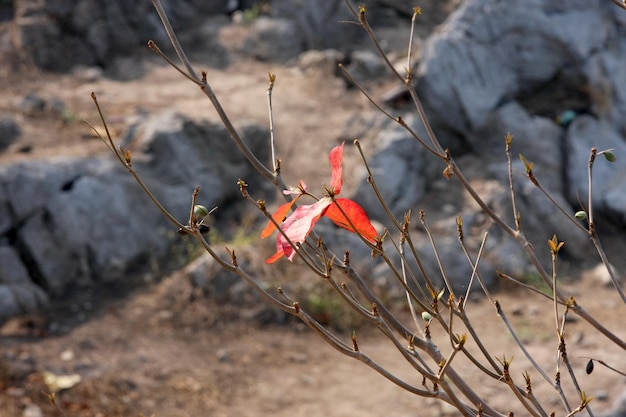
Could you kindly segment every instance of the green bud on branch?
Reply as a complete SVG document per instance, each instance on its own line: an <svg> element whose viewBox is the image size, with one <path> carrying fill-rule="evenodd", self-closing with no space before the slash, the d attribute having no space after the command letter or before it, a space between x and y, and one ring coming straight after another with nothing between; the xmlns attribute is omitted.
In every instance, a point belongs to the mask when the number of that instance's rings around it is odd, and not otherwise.
<svg viewBox="0 0 626 417"><path fill-rule="evenodd" d="M587 218L587 214L586 212L581 210L582 211L577 211L575 214L575 218L578 220L584 220Z"/></svg>
<svg viewBox="0 0 626 417"><path fill-rule="evenodd" d="M201 219L208 215L209 213L208 209L205 206L201 205L195 205L194 208L194 215Z"/></svg>
<svg viewBox="0 0 626 417"><path fill-rule="evenodd" d="M602 154L607 161L612 163L616 161L616 158L613 152L606 150L608 151L603 151Z"/></svg>

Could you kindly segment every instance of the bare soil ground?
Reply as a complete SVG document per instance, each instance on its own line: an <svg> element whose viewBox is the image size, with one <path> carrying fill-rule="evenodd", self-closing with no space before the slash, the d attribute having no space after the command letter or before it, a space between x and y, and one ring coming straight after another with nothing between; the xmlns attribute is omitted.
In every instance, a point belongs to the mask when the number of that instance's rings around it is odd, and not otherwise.
<svg viewBox="0 0 626 417"><path fill-rule="evenodd" d="M334 350L308 329L292 320L284 325L261 326L254 320L236 318L232 308L217 305L206 299L192 297L193 288L179 276L173 276L149 289L143 289L122 300L108 301L65 334L37 334L37 322L29 330L13 322L5 326L0 348L0 408L4 417L22 416L35 405L47 416L129 416L133 415L178 416L337 416L357 415L369 417L457 415L454 411L435 401L417 397L399 388L359 362L346 357ZM623 351L614 348L579 319L568 324L568 352L584 390L599 398L591 404L596 411L609 407L624 391L624 379L600 366L589 376L583 372L589 356L619 367L623 362ZM496 295L531 353L552 377L557 346L549 302L509 288ZM522 372L529 371L533 376L535 394L542 398L555 398L552 388L537 376L514 344L492 306L486 301L470 303L467 310L494 357L514 357L512 375L523 386ZM612 291L589 280L566 286L588 309L621 337L626 337L626 330L621 322L624 308ZM421 380L402 359L388 339L371 329L358 328L359 348L411 383L420 386ZM505 388L477 373L460 359L455 365L474 388L488 396L495 406L505 411L516 404ZM45 394L51 389L44 381L45 371L60 375L80 375L82 379L77 385L57 394L57 401L63 413L51 405ZM62 326L64 316L47 318ZM348 331L338 335L349 344ZM558 401L547 403L560 410ZM564 382L568 393L572 392L571 384ZM443 350L449 350L448 344L442 342Z"/></svg>
<svg viewBox="0 0 626 417"><path fill-rule="evenodd" d="M189 283L177 275L114 300L101 293L88 295L95 305L75 299L46 316L11 320L0 331L0 415L4 417L67 416L282 416L337 417L344 416L381 417L456 415L453 411L432 400L415 397L382 378L362 364L340 354L295 321L282 325L261 326L254 319L242 319L233 309L196 296ZM68 107L65 122L54 114L22 115L22 139L0 158L1 163L63 155L91 155L107 151L80 120L98 121L89 93L96 91L115 135L123 135L127 120L140 110L154 113L172 107L187 115L217 119L206 98L177 72L150 59L144 62L149 70L138 80L123 82L98 77L92 81L83 76L43 74L30 69L0 74L0 110L15 110L26 94L60 98ZM268 70L279 75L273 101L276 131L285 163L284 172L287 183L327 177L325 155L330 146L342 139L344 124L367 105L357 92L342 88L342 81L305 74L292 67L265 64L239 58L226 70L209 70L209 77L218 96L235 120L247 118L267 124L266 88ZM595 411L605 409L626 390L624 379L600 366L589 376L583 372L589 356L623 368L625 354L594 333L581 319L567 325L569 356L585 390L597 399L592 402ZM550 303L519 288L502 288L496 295L538 361L553 378L557 345ZM624 306L610 288L589 277L575 281L566 280L565 288L591 313L621 337L626 338ZM522 371L532 370L514 344L491 305L485 300L471 303L467 309L494 356L514 358L512 376L523 387ZM404 363L391 343L373 329L358 329L360 349L385 364L418 388L422 380ZM512 397L476 372L466 374L473 387L493 399L493 405L504 411L516 405ZM56 394L57 408L48 401L45 371L60 375L80 374L81 382ZM539 397L554 397L551 387L533 373L533 386ZM349 334L338 335L349 343ZM457 369L465 369L459 359ZM620 248L609 248L617 255Z"/></svg>

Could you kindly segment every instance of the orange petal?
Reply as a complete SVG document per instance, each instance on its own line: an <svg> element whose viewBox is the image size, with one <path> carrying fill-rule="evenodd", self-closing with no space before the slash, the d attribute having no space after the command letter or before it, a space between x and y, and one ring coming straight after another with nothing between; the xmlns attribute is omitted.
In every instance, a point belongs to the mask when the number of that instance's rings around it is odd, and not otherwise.
<svg viewBox="0 0 626 417"><path fill-rule="evenodd" d="M378 235L377 232L371 223L364 209L354 201L340 198L335 200L337 204L331 204L326 211L324 215L332 220L336 225L352 232L359 234L374 244ZM340 206L341 210L337 207ZM342 209L345 215L342 213Z"/></svg>
<svg viewBox="0 0 626 417"><path fill-rule="evenodd" d="M287 214L298 198L294 198L291 202L283 204L284 205L279 206L277 210L272 214L272 218L279 224L283 222L287 216ZM261 233L261 238L266 238L272 234L276 229L274 223L268 220L268 223L264 229Z"/></svg>
<svg viewBox="0 0 626 417"><path fill-rule="evenodd" d="M280 251L275 253L274 255L267 259L265 261L266 264L271 264L275 262L284 256L284 252L282 250Z"/></svg>

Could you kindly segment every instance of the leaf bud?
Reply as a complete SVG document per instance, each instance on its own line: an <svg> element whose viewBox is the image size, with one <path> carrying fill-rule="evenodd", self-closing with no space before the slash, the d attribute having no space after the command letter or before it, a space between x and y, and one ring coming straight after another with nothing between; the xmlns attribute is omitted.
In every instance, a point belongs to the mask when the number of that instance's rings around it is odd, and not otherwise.
<svg viewBox="0 0 626 417"><path fill-rule="evenodd" d="M604 151L602 154L607 161L612 163L616 161L616 158L613 152L609 151Z"/></svg>
<svg viewBox="0 0 626 417"><path fill-rule="evenodd" d="M194 211L194 215L198 217L199 218L203 218L209 214L208 210L205 206L201 205L195 205L193 211Z"/></svg>
<svg viewBox="0 0 626 417"><path fill-rule="evenodd" d="M582 211L577 211L575 214L575 218L578 220L584 220L587 218L587 214L586 212L581 210Z"/></svg>

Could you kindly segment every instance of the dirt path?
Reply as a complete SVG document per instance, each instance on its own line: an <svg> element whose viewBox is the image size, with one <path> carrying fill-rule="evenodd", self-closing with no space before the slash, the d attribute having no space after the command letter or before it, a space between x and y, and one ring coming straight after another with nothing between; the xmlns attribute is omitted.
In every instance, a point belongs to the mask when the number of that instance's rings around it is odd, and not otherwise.
<svg viewBox="0 0 626 417"><path fill-rule="evenodd" d="M58 395L58 401L67 416L124 416L137 415L174 416L286 416L336 417L355 415L367 417L457 415L454 411L432 400L417 398L387 381L362 364L340 354L294 320L283 326L260 327L255 321L232 320L232 311L201 298L189 299L193 291L185 280L175 276L150 289L111 304L64 336L16 337L24 328L5 329L0 344L0 408L6 417L22 416L24 408L35 404L48 416L61 415L46 399L42 371L63 375L80 374L82 382ZM570 357L588 394L602 398L593 402L595 411L606 408L624 391L622 378L599 366L591 375L584 374L585 356L592 356L620 366L624 353L610 347L580 320L574 320L568 327ZM552 375L556 344L551 318L538 316L540 311L549 311L549 303L536 297L523 297L506 290L497 295L536 360ZM495 356L514 356L513 377L523 386L522 372L528 370L534 376L534 391L541 398L553 397L551 388L534 373L505 331L492 306L485 302L469 304L468 310L485 342ZM419 388L421 381L401 358L390 342L372 329L363 328L358 331L360 349ZM568 289L582 300L587 292L594 292L586 307L626 339L626 329L615 319L624 311L609 289L580 283ZM475 389L492 398L495 406L507 410L515 401L495 383L471 371L466 377ZM456 362L457 368L465 375L463 362ZM338 334L345 341L349 343L348 334ZM571 393L570 383L563 383Z"/></svg>

